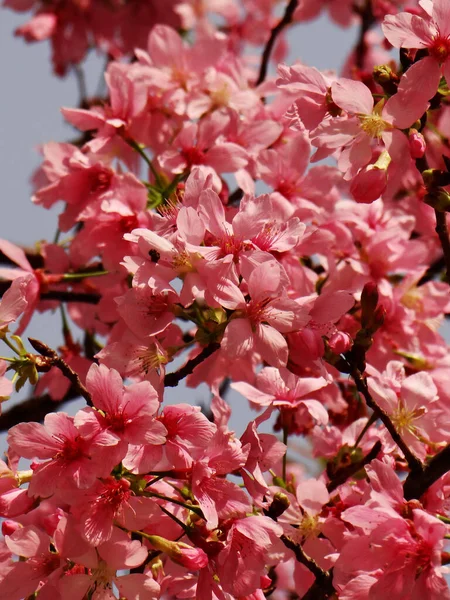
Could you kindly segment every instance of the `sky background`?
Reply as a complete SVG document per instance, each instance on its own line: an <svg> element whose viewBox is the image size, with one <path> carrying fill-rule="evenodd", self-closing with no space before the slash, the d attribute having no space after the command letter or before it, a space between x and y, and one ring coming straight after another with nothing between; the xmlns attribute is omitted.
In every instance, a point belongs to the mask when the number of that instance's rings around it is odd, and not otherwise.
<svg viewBox="0 0 450 600"><path fill-rule="evenodd" d="M58 210L50 211L33 205L30 200L31 192L30 177L41 161L37 146L49 141L66 142L74 136L74 130L64 122L60 113L60 107L75 107L78 103L78 88L73 74L61 80L52 74L49 43L28 44L13 35L14 30L26 21L26 16L0 7L0 170L2 215L0 219L0 236L18 244L33 246L36 241L45 239L51 242L56 232ZM318 20L292 28L289 34L291 52L285 63L290 64L297 60L320 69L340 70L347 55L355 43L358 28L342 29L323 17ZM56 348L61 342L61 323L59 314L48 314L35 317L26 332L26 336L35 337ZM240 435L250 419L257 415L248 408L248 403L238 394L231 391L227 397L233 409L230 427ZM208 400L209 396L206 386L193 391L181 386L168 390L167 401L197 403ZM85 67L88 92L93 95L101 76L103 60L92 53ZM66 404L64 410L72 414L83 402ZM26 392L15 396L3 406L5 410L21 397L30 395ZM0 439L0 450L5 449L5 434Z"/></svg>

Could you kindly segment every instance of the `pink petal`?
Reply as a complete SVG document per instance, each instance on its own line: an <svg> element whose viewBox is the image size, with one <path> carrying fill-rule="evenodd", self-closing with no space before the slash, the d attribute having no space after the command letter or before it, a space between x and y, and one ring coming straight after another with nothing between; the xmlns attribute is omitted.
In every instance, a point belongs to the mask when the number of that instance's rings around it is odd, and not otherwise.
<svg viewBox="0 0 450 600"><path fill-rule="evenodd" d="M403 47L408 48L425 48L429 42L430 36L430 31L423 18L409 13L403 12L396 15L387 15L382 24L382 29L384 34L387 39L394 47L399 48Z"/></svg>
<svg viewBox="0 0 450 600"><path fill-rule="evenodd" d="M438 28L439 35L445 38L450 36L450 9L449 5L448 0L434 0L433 4L432 17L434 21Z"/></svg>
<svg viewBox="0 0 450 600"><path fill-rule="evenodd" d="M27 258L23 249L8 241L0 238L0 251L4 253L10 260L22 268L24 271L33 272L33 270Z"/></svg>
<svg viewBox="0 0 450 600"><path fill-rule="evenodd" d="M221 343L221 347L226 354L235 358L244 357L253 347L253 334L250 323L247 319L233 319L228 325Z"/></svg>
<svg viewBox="0 0 450 600"><path fill-rule="evenodd" d="M11 536L6 536L5 541L10 551L19 556L30 557L36 556L40 554L45 554L49 552L49 537L33 525L30 525L16 530Z"/></svg>
<svg viewBox="0 0 450 600"><path fill-rule="evenodd" d="M288 357L288 348L287 343L283 335L271 326L264 324L259 324L256 329L255 334L255 348L268 363L269 365L277 367L282 367L286 366Z"/></svg>
<svg viewBox="0 0 450 600"><path fill-rule="evenodd" d="M104 365L99 365L93 364L89 370L86 380L86 385L92 396L93 403L97 408L114 413L122 403L123 393L123 383L122 379L117 371L113 369L109 369Z"/></svg>
<svg viewBox="0 0 450 600"><path fill-rule="evenodd" d="M342 78L333 83L331 87L333 100L336 104L349 113L354 114L364 114L368 115L372 114L374 103L372 95L368 87L361 82Z"/></svg>
<svg viewBox="0 0 450 600"><path fill-rule="evenodd" d="M82 131L96 130L101 128L105 124L105 120L103 116L91 111L83 109L74 109L62 108L61 111L65 119L74 126Z"/></svg>
<svg viewBox="0 0 450 600"><path fill-rule="evenodd" d="M232 390L233 388L240 393L251 402L257 405L262 406L268 406L272 403L275 398L275 396L263 392L254 387L247 383L243 382L231 383Z"/></svg>

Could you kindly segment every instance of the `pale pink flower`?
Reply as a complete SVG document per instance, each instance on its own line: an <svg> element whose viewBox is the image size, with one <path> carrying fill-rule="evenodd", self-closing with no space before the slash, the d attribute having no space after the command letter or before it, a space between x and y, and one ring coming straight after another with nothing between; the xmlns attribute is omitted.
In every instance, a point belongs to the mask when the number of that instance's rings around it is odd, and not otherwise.
<svg viewBox="0 0 450 600"><path fill-rule="evenodd" d="M57 553L50 551L51 540L48 535L33 525L17 529L12 535L6 536L5 541L10 551L20 557L27 559L13 563L12 567L1 581L2 593L12 600L19 600L34 594L38 589L44 595L46 585L53 585L62 574L65 563Z"/></svg>
<svg viewBox="0 0 450 600"><path fill-rule="evenodd" d="M271 406L289 410L308 413L310 418L320 425L326 425L328 421L328 413L322 404L317 400L307 398L310 394L328 385L328 381L322 377L310 377L300 378L285 368L278 369L271 367L266 367L256 376L256 387L244 382L233 383L232 388L237 390L244 396L256 407L264 407Z"/></svg>
<svg viewBox="0 0 450 600"><path fill-rule="evenodd" d="M419 372L404 378L401 382L401 388L396 390L392 383L371 377L368 380L369 390L377 404L390 415L391 420L399 433L412 451L416 453L420 458L424 459L427 452L427 445L432 445L439 442L444 443L448 435L447 418L447 413L438 401L437 389L430 375L425 372Z"/></svg>
<svg viewBox="0 0 450 600"><path fill-rule="evenodd" d="M116 479L112 476L99 481L86 493L78 496L72 507L72 512L80 524L83 536L92 546L96 546L111 539L114 529L113 525L117 523L120 527L131 530L137 530L145 528L154 513L158 508L154 501L150 498L142 496L136 496L132 491L130 481L126 479Z"/></svg>
<svg viewBox="0 0 450 600"><path fill-rule="evenodd" d="M159 406L159 398L157 392L147 380L124 387L122 379L117 371L108 368L104 365L92 364L86 379L86 385L92 396L92 401L97 411L87 408L77 414L76 423L81 426L89 423L103 431L108 431L124 442L133 443L149 443L155 445L164 444L167 431L163 424L155 419ZM98 410L102 411L101 415Z"/></svg>
<svg viewBox="0 0 450 600"><path fill-rule="evenodd" d="M407 72L411 82L408 92L414 102L419 103L421 98L428 100L434 96L438 88L441 75L448 81L450 77L450 23L447 0L430 0L419 3L426 14L425 18L405 11L395 15L386 15L382 25L383 33L393 46L399 48L427 49L429 54L410 67Z"/></svg>
<svg viewBox="0 0 450 600"><path fill-rule="evenodd" d="M229 530L226 545L217 558L218 572L223 589L235 597L248 596L257 590L260 586L260 578L265 572L266 565L277 564L285 553L285 549L279 538L283 532L282 527L267 517L261 516L251 516L236 521ZM239 572L239 577L235 576Z"/></svg>
<svg viewBox="0 0 450 600"><path fill-rule="evenodd" d="M288 348L286 340L282 334L297 330L308 323L309 317L303 307L287 297L283 280L283 273L278 261L268 261L254 268L247 279L249 293L251 299L247 302L241 290L229 280L221 282L219 288L214 294L215 298L223 307L236 310L236 317L229 322L222 341L222 347L226 354L241 357L254 350L261 354L262 358L274 366L285 366L288 358Z"/></svg>
<svg viewBox="0 0 450 600"><path fill-rule="evenodd" d="M224 475L245 466L250 447L243 448L239 440L233 438L232 434L226 434L219 430L211 440L200 459L195 462L192 469L192 492L201 507L209 528L214 529L218 526L219 520L243 515L249 510L250 502L246 492L230 481L223 478Z"/></svg>
<svg viewBox="0 0 450 600"><path fill-rule="evenodd" d="M41 463L34 463L34 472L28 489L30 496L37 496L48 497L62 488L87 488L91 486L98 476L108 475L115 463L111 461L100 460L99 455L104 446L115 446L118 442L118 438L106 431L102 432L86 431L85 435L75 426L73 418L64 413L50 413L45 417L44 425L37 423L21 423L11 428L8 433L8 442L11 448L21 456L29 459L38 458L46 461Z"/></svg>

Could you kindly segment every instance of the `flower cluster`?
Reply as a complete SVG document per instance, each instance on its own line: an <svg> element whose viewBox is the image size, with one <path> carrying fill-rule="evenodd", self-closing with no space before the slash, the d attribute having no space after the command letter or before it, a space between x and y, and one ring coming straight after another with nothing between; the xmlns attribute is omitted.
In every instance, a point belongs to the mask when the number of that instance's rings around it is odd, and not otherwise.
<svg viewBox="0 0 450 600"><path fill-rule="evenodd" d="M4 539L0 543L0 586L10 600L30 597L81 600L93 598L239 600L337 597L342 600L450 599L445 578L449 536L450 362L440 326L450 311L450 245L446 213L450 211L449 89L450 81L450 19L446 0L423 0L413 7L385 0L356 4L347 0L289 2L280 21L265 2L205 2L143 3L8 2L10 8L37 10L21 33L29 40L52 38L57 73L79 64L90 45L108 53L105 98L84 98L80 108L62 108L63 117L81 133L73 143L50 142L42 147L43 162L33 177L33 202L45 208L60 207L58 236L33 254L1 239L0 339L11 354L0 359L0 400L31 382L41 411L9 426L6 462L1 462L0 509ZM277 62L285 55L285 42L276 37L285 26L314 18L325 8L341 27L360 22L361 38L340 76L300 63L278 65L276 76L266 79L272 45ZM31 351L21 337L34 313L61 309L64 344L56 351L30 338ZM212 396L209 408L167 403L166 389L183 381L193 389L205 383ZM240 437L230 427L229 387L257 413ZM82 396L87 406L72 415L41 408ZM266 43L259 70L255 69L247 49ZM83 343L76 341L74 324L85 333ZM398 64L386 51L401 48ZM318 458L314 478L308 467ZM384 40L374 32L381 23Z"/></svg>

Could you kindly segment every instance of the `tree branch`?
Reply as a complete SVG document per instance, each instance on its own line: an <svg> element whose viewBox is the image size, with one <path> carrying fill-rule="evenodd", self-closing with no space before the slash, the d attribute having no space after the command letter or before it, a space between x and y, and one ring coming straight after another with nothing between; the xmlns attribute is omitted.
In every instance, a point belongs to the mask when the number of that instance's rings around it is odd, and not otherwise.
<svg viewBox="0 0 450 600"><path fill-rule="evenodd" d="M406 500L418 499L426 492L429 487L445 474L450 471L450 444L448 444L426 464L421 472L411 472L406 479L404 483L404 495Z"/></svg>
<svg viewBox="0 0 450 600"><path fill-rule="evenodd" d="M101 295L91 292L84 292L61 290L49 290L40 294L40 300L54 300L66 303L71 302L78 302L92 304L98 304L101 298ZM0 297L2 297L9 288L12 282L8 281L0 281Z"/></svg>
<svg viewBox="0 0 450 600"><path fill-rule="evenodd" d="M214 342L207 346L195 357L187 361L185 365L175 372L171 373L165 375L164 382L164 387L176 387L181 380L191 374L196 367L220 348L220 343Z"/></svg>
<svg viewBox="0 0 450 600"><path fill-rule="evenodd" d="M278 36L286 26L290 24L298 4L298 0L290 0L287 6L284 14L282 18L278 23L271 31L270 36L263 51L261 63L258 78L256 82L256 86L260 85L265 79L267 75L268 65L275 42Z"/></svg>
<svg viewBox="0 0 450 600"><path fill-rule="evenodd" d="M410 469L412 472L423 473L423 464L409 448L397 431L388 414L380 407L376 403L371 396L365 380L358 369L352 365L349 364L350 368L350 373L355 382L357 389L363 396L366 402L367 406L373 410L383 423L390 434L394 441L403 453Z"/></svg>
<svg viewBox="0 0 450 600"><path fill-rule="evenodd" d="M84 398L89 406L93 406L91 395L80 379L78 374L58 355L56 351L52 349L42 342L32 338L28 338L29 341L33 348L43 356L49 359L49 365L57 367L69 380L76 391L77 389L78 394Z"/></svg>
<svg viewBox="0 0 450 600"><path fill-rule="evenodd" d="M327 487L328 492L331 492L344 483L352 476L355 474L377 457L382 448L381 442L378 440L366 456L361 460L348 466L338 470L333 478L328 482Z"/></svg>
<svg viewBox="0 0 450 600"><path fill-rule="evenodd" d="M367 0L365 6L361 9L357 11L361 17L361 22L358 40L355 49L355 64L358 69L363 69L367 48L366 40L365 39L368 32L372 26L376 21L372 11L372 4L371 0Z"/></svg>
<svg viewBox="0 0 450 600"><path fill-rule="evenodd" d="M320 600L329 598L334 592L332 581L332 574L328 571L324 571L313 559L306 555L302 547L285 535L282 535L280 539L287 548L291 549L294 553L296 560L308 568L316 578L316 580L310 591L314 588L313 595L309 596L311 599Z"/></svg>
<svg viewBox="0 0 450 600"><path fill-rule="evenodd" d="M25 253L26 257L30 264L33 269L44 268L44 260L42 255L31 249L25 247L21 247ZM10 259L7 255L0 251L0 263L10 266L17 267L16 263Z"/></svg>
<svg viewBox="0 0 450 600"><path fill-rule="evenodd" d="M435 230L439 238L440 242L443 252L445 263L445 267L446 279L447 283L450 283L450 246L449 233L447 228L446 217L446 213L435 209L436 225Z"/></svg>
<svg viewBox="0 0 450 600"><path fill-rule="evenodd" d="M75 399L79 398L79 392L73 385L61 400L55 401L47 394L38 397L34 396L14 406L0 415L0 432L8 431L13 426L23 422L42 421L47 414L55 411L64 404Z"/></svg>

